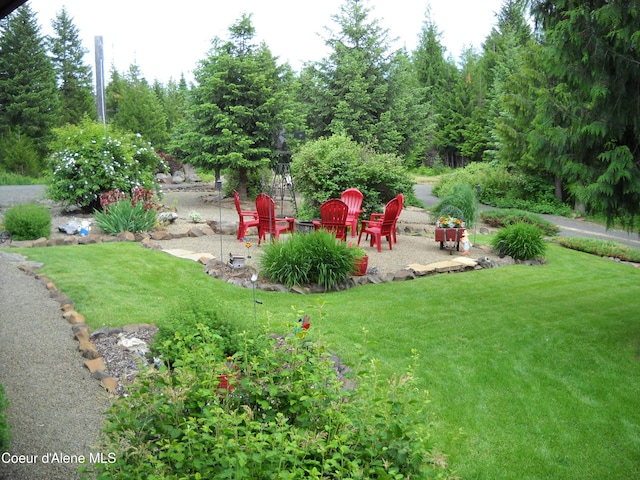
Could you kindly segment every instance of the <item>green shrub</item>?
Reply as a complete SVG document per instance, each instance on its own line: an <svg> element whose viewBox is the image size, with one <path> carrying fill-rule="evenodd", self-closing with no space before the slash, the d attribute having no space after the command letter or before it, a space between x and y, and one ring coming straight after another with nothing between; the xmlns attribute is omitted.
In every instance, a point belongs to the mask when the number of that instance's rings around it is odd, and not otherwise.
<svg viewBox="0 0 640 480"><path fill-rule="evenodd" d="M295 234L285 241L274 242L266 246L260 260L260 273L270 280L283 284L290 288L295 285L299 286L317 284L329 289L347 279L350 274L354 273L354 261L359 252L355 249L350 248L343 242L337 241L333 234L323 231L317 231L306 235L302 234Z"/></svg>
<svg viewBox="0 0 640 480"><path fill-rule="evenodd" d="M116 462L96 465L98 479L178 478L229 478L257 480L279 478L337 479L344 478L446 478L447 469L444 455L428 444L429 435L424 422L425 393L416 389L411 372L399 374L388 381L379 376L374 361L365 375L355 379L356 391L344 389L326 349L307 337L306 332L269 341L269 346L254 354L243 351L236 358L219 360L221 348L212 336L193 349L184 347L184 355L173 369L139 375L128 396L114 403L105 426L105 452L115 452ZM256 337L245 333L243 343L248 344Z"/></svg>
<svg viewBox="0 0 640 480"><path fill-rule="evenodd" d="M499 228L522 222L529 223L536 226L547 236L553 236L558 234L560 230L558 226L546 220L539 215L525 211L516 209L494 209L481 212L480 217L484 222L493 227Z"/></svg>
<svg viewBox="0 0 640 480"><path fill-rule="evenodd" d="M155 225L157 218L157 205L153 202L154 192L141 187L135 187L130 194L124 194L118 190L114 190L104 193L100 197L100 205L103 211L95 211L94 215L97 225L106 232L114 235L126 231L134 233L148 231Z"/></svg>
<svg viewBox="0 0 640 480"><path fill-rule="evenodd" d="M363 146L343 135L335 135L307 143L292 157L291 170L297 190L304 198L303 208L308 218L319 217L319 205L331 198L340 198L341 193L348 188L357 188L364 194L363 207L366 215L372 212L380 212L384 205L399 193L405 194L405 205L416 205L411 176L400 158L387 154L379 154L368 148Z"/></svg>
<svg viewBox="0 0 640 480"><path fill-rule="evenodd" d="M611 257L619 259L623 261L636 262L640 262L640 250L616 242L596 239L575 237L559 237L557 240L560 245L575 250L604 257Z"/></svg>
<svg viewBox="0 0 640 480"><path fill-rule="evenodd" d="M11 428L9 422L8 424L7 415L5 411L9 403L6 397L3 385L0 383L0 453L5 452L9 450L11 435Z"/></svg>
<svg viewBox="0 0 640 480"><path fill-rule="evenodd" d="M14 240L33 240L43 237L48 238L51 233L52 219L49 210L44 206L34 203L16 205L9 208L4 215L4 228L12 234Z"/></svg>
<svg viewBox="0 0 640 480"><path fill-rule="evenodd" d="M493 238L492 245L494 249L499 250L501 241L504 241L504 253L512 257L517 260L526 260L543 258L546 248L546 244L543 239L541 230L534 225L528 223L520 222L506 227L500 230Z"/></svg>
<svg viewBox="0 0 640 480"><path fill-rule="evenodd" d="M475 189L466 183L457 183L441 198L439 203L434 208L434 212L439 216L444 214L444 209L454 207L460 210L463 216L462 219L464 220L467 227L473 227L476 223L478 219L478 200Z"/></svg>
<svg viewBox="0 0 640 480"><path fill-rule="evenodd" d="M165 168L164 163L151 146L139 136L110 130L112 128L90 121L86 121L76 127L71 125L55 130L57 139L49 146L53 153L48 162L52 173L48 194L54 200L73 205L77 205L90 212L99 208L99 200L102 193L117 189L127 193L137 186L153 190L156 186L155 173Z"/></svg>
<svg viewBox="0 0 640 480"><path fill-rule="evenodd" d="M480 184L481 190L479 199L481 203L500 208L516 208L538 213L553 214L567 216L571 213L571 208L554 197L554 185L551 180L508 169L504 165L482 162L474 162L462 169L458 169L447 175L443 175L433 189L433 195L443 198L457 183L465 183L474 189Z"/></svg>
<svg viewBox="0 0 640 480"><path fill-rule="evenodd" d="M215 343L217 350L216 359L221 360L227 357L237 355L245 346L242 340L241 333L236 325L220 318L208 299L191 297L182 300L174 307L169 309L167 317L164 322L165 326L156 333L152 347L153 354L160 357L168 364L172 365L187 352L198 349L203 344L209 342ZM260 349L265 345L258 345L253 341L254 347Z"/></svg>

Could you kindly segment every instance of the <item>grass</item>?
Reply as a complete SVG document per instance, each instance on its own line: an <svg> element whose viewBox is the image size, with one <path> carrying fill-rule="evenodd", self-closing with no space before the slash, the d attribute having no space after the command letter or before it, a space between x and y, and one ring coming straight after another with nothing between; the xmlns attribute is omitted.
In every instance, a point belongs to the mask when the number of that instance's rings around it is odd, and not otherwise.
<svg viewBox="0 0 640 480"><path fill-rule="evenodd" d="M549 243L547 254L548 265L540 267L514 266L379 285L369 285L342 292L304 296L257 291L259 319L281 332L291 327L292 311L304 310L312 316L311 334L333 348L345 361L354 363L366 336L366 354L379 360L385 374L403 370L411 361L411 350L415 348L421 357L416 374L431 410L432 438L449 457L449 464L463 479L637 479L640 462L640 409L636 408L640 392L640 304L640 270ZM205 276L200 265L142 248L135 244L117 243L95 245L15 250L45 264L44 272L72 299L93 329L105 325L115 326L135 322L154 322L161 326L167 311L190 293L211 299L225 318L253 327L253 293Z"/></svg>

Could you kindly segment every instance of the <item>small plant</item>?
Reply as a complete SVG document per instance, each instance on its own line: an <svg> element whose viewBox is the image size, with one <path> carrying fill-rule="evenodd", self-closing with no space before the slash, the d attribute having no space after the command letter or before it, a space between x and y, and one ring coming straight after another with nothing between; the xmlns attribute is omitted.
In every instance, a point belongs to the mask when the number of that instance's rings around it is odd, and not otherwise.
<svg viewBox="0 0 640 480"><path fill-rule="evenodd" d="M506 227L498 231L493 240L492 245L494 249L499 250L501 241L504 241L503 250L505 254L510 256L517 260L528 260L542 258L546 250L546 244L543 239L541 230L534 225L524 222L520 222Z"/></svg>
<svg viewBox="0 0 640 480"><path fill-rule="evenodd" d="M33 240L44 237L49 238L51 231L51 227L52 221L50 211L45 207L32 202L27 204L20 204L9 208L4 215L4 228L12 234L14 240Z"/></svg>
<svg viewBox="0 0 640 480"><path fill-rule="evenodd" d="M266 246L260 259L261 273L272 281L284 284L288 287L318 284L328 289L347 279L354 269L354 262L357 252L342 242L337 241L333 234L323 231L317 231L306 235L294 234L286 241L276 242Z"/></svg>
<svg viewBox="0 0 640 480"><path fill-rule="evenodd" d="M152 200L154 192L141 187L136 187L132 192L130 196L122 193L118 190L112 190L101 195L100 202L103 211L94 211L96 223L101 229L110 234L115 235L122 232L129 232L134 233L148 231L155 225L157 217L157 209L155 204Z"/></svg>
<svg viewBox="0 0 640 480"><path fill-rule="evenodd" d="M201 214L199 212L195 211L190 211L189 213L189 217L191 221L191 222L196 223L202 222L203 218Z"/></svg>
<svg viewBox="0 0 640 480"><path fill-rule="evenodd" d="M9 403L6 397L3 385L0 383L0 453L5 452L9 450L11 435L10 423L9 425L5 411Z"/></svg>
<svg viewBox="0 0 640 480"><path fill-rule="evenodd" d="M560 230L558 226L546 220L538 214L528 212L523 210L515 209L492 209L481 213L482 220L490 226L499 228L517 223L524 222L537 226L546 236L553 236L558 234Z"/></svg>

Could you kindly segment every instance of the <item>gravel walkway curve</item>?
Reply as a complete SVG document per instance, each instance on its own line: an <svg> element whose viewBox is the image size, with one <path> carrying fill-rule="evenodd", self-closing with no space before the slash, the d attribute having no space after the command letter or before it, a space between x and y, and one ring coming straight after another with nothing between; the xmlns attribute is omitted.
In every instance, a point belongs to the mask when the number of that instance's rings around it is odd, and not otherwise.
<svg viewBox="0 0 640 480"><path fill-rule="evenodd" d="M11 451L0 456L0 480L25 480L29 479L66 480L78 478L76 458L65 459L63 455L76 456L84 455L87 459L98 452L96 446L110 401L100 384L91 378L77 349L78 344L72 335L71 327L62 317L59 303L52 299L43 282L18 270L19 256L0 252L0 383L4 385L10 404L7 412L12 429Z"/></svg>

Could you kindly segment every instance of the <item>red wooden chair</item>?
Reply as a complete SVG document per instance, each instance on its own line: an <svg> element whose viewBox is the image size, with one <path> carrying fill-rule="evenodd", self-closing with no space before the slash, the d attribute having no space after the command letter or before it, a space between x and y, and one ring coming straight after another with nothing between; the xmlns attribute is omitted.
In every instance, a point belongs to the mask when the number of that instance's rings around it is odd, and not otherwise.
<svg viewBox="0 0 640 480"><path fill-rule="evenodd" d="M294 218L277 218L275 214L275 201L265 193L260 193L256 199L256 207L259 221L258 230L258 237L259 235L258 245L260 245L262 239L266 239L267 233L272 234L277 241L279 234L289 232L294 233Z"/></svg>
<svg viewBox="0 0 640 480"><path fill-rule="evenodd" d="M404 195L400 192L396 197L399 201L399 209L395 220L393 226L392 235L393 243L397 243L396 233L397 229L397 221L402 212L403 207L404 203ZM381 222L384 213L373 213L370 217L370 224L376 222Z"/></svg>
<svg viewBox="0 0 640 480"><path fill-rule="evenodd" d="M341 193L341 199L348 207L348 212L346 224L351 227L351 236L354 237L358 229L358 221L360 213L362 213L361 207L363 200L363 194L356 188L350 188Z"/></svg>
<svg viewBox="0 0 640 480"><path fill-rule="evenodd" d="M341 240L346 241L347 218L348 214L348 205L339 199L330 199L322 204L320 207L320 211L321 221L314 220L313 223L315 230L322 228L335 234L336 238Z"/></svg>
<svg viewBox="0 0 640 480"><path fill-rule="evenodd" d="M237 239L242 240L245 236L247 228L256 227L259 225L258 215L257 211L244 211L241 209L240 200L238 192L234 188L233 192L234 196L234 201L237 212L239 216L239 224L237 234ZM245 217L252 219L250 220L245 220Z"/></svg>
<svg viewBox="0 0 640 480"><path fill-rule="evenodd" d="M399 210L399 200L396 196L386 204L383 217L382 217L381 221L373 222L366 220L362 221L363 225L358 236L358 246L360 243L363 232L364 234L371 235L370 244L372 246L377 243L377 251L381 253L381 240L383 236L388 239L390 250L392 250L393 239L393 229Z"/></svg>

